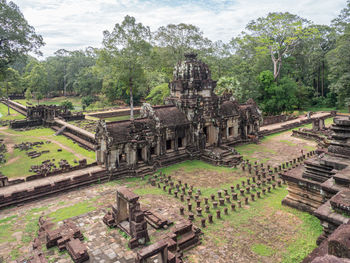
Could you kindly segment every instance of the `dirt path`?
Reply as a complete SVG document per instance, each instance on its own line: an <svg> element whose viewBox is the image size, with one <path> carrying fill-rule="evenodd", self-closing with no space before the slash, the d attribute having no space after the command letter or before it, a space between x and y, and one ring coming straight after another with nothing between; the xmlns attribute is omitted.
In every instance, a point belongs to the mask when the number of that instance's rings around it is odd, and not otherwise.
<svg viewBox="0 0 350 263"><path fill-rule="evenodd" d="M80 159L84 159L85 157L82 155L76 152L70 148L55 140L54 140L51 138L43 136L41 136L38 138L45 140L49 140L54 143L61 147L61 148L66 150L71 153L75 155L74 156Z"/></svg>
<svg viewBox="0 0 350 263"><path fill-rule="evenodd" d="M15 162L19 159L21 158L18 156L16 157L15 157L7 161L4 165L5 166L9 165Z"/></svg>
<svg viewBox="0 0 350 263"><path fill-rule="evenodd" d="M33 136L26 136L32 138L36 138L48 141L48 140L54 143L63 149L64 149L73 154L76 158L80 159L84 159L86 157L76 152L70 148L59 142L51 138L44 136L35 137ZM9 136L18 137L22 135L17 134L13 134L5 132L6 127L1 127L0 129L0 133ZM13 145L14 145L13 143L11 148L11 149L7 149L10 151L12 149L12 153L13 151ZM9 163L8 161L7 164ZM7 145L9 145L8 143ZM11 160L13 160L12 158Z"/></svg>

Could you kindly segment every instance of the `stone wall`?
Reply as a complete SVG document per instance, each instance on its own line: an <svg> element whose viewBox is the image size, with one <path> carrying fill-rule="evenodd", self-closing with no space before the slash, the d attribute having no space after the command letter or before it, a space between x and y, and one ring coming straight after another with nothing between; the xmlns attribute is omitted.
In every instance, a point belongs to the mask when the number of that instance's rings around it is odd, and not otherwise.
<svg viewBox="0 0 350 263"><path fill-rule="evenodd" d="M2 183L0 183L0 188L3 187L9 186L35 180L40 179L46 177L58 175L63 173L75 171L85 168L96 166L96 163L90 163L92 164L84 165L78 165L71 167L67 169L61 170L62 169L44 174L38 174L27 176L26 178L22 179L23 178L19 179L7 180L9 179L5 176L0 177L0 182L4 182Z"/></svg>
<svg viewBox="0 0 350 263"><path fill-rule="evenodd" d="M130 115L130 110L128 109L119 109L117 110L111 111L99 112L93 113L89 113L88 116L94 117L102 119L107 118L116 117ZM140 108L134 108L134 114L136 115L140 114Z"/></svg>
<svg viewBox="0 0 350 263"><path fill-rule="evenodd" d="M93 173L88 173L78 176L72 178L62 179L53 183L49 183L42 185L37 186L33 188L15 191L7 195L0 194L0 208L1 208L41 198L42 197L57 193L64 192L68 191L68 190L98 182L102 182L107 181L110 177L109 173L104 170Z"/></svg>
<svg viewBox="0 0 350 263"><path fill-rule="evenodd" d="M30 127L40 126L43 125L43 121L40 119L33 120L25 119L26 120L21 120L11 121L10 124L10 128L13 129L20 129Z"/></svg>
<svg viewBox="0 0 350 263"><path fill-rule="evenodd" d="M21 99L25 99L25 98L24 94L18 93L14 94L9 94L9 96L8 96L10 100Z"/></svg>
<svg viewBox="0 0 350 263"><path fill-rule="evenodd" d="M284 122L290 120L296 119L297 117L298 116L290 115L277 115L275 116L267 116L263 117L263 122L262 126L269 125L277 123Z"/></svg>
<svg viewBox="0 0 350 263"><path fill-rule="evenodd" d="M302 125L309 124L313 122L316 118L311 117L310 119L306 119L286 124L282 124L281 126L277 127L274 129L269 130L265 130L259 131L259 136L264 136L272 134L279 132L284 131L298 127ZM322 117L322 119L326 119L331 117L335 115L331 113L328 114Z"/></svg>

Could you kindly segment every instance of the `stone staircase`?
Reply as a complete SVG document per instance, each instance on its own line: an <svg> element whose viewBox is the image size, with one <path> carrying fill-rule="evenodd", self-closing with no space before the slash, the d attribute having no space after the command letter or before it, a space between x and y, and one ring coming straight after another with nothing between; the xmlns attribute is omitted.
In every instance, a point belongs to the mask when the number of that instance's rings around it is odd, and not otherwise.
<svg viewBox="0 0 350 263"><path fill-rule="evenodd" d="M153 173L155 169L154 170L154 166L146 164L146 163L143 162L138 164L138 168L136 170L136 175L139 176L145 175L148 174Z"/></svg>
<svg viewBox="0 0 350 263"><path fill-rule="evenodd" d="M239 153L235 151L235 149L225 145L218 147L210 147L204 150L202 155L201 158L202 160L212 164L221 166L232 167L235 165L237 165L241 162L243 158Z"/></svg>
<svg viewBox="0 0 350 263"><path fill-rule="evenodd" d="M313 159L304 162L305 166L305 170L302 175L303 178L323 183L333 176L335 173L332 166L329 166L325 164L320 163L317 159Z"/></svg>
<svg viewBox="0 0 350 263"><path fill-rule="evenodd" d="M55 136L61 135L66 128L66 126L63 126L57 130L55 134Z"/></svg>
<svg viewBox="0 0 350 263"><path fill-rule="evenodd" d="M185 149L181 149L181 150L170 152L169 152L162 156L159 156L157 160L156 161L157 164L162 167L172 165L186 160L191 159L190 155L189 154Z"/></svg>

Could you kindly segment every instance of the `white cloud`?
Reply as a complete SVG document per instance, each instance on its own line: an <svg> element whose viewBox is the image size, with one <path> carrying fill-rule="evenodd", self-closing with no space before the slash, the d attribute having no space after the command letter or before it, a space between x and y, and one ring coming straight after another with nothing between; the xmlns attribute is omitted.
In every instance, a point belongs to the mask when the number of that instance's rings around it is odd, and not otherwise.
<svg viewBox="0 0 350 263"><path fill-rule="evenodd" d="M13 0L20 8L28 22L35 27L37 32L43 36L46 44L42 49L45 56L52 55L56 50L63 48L71 50L83 48L90 46L101 47L103 30L112 30L114 25L121 22L126 14L134 16L137 21L149 26L155 31L161 25L184 23L190 23L200 27L206 37L212 40L221 40L225 42L238 35L245 27L248 22L259 17L264 16L268 13L277 11L293 13L310 20L317 24L327 24L338 15L340 11L346 4L346 0L293 0L242 0L230 1L218 0L192 1L180 0L174 1L138 0L56 0Z"/></svg>

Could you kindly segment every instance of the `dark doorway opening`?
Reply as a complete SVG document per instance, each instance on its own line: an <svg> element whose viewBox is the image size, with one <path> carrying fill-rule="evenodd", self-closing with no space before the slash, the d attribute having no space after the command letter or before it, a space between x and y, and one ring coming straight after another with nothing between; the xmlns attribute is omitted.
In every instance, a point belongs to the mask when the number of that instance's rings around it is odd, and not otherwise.
<svg viewBox="0 0 350 263"><path fill-rule="evenodd" d="M183 138L178 138L178 148L184 147L183 146Z"/></svg>
<svg viewBox="0 0 350 263"><path fill-rule="evenodd" d="M138 161L142 161L143 160L142 157L142 149L138 148L137 151L137 157Z"/></svg>
<svg viewBox="0 0 350 263"><path fill-rule="evenodd" d="M233 136L233 127L229 127L229 136Z"/></svg>
<svg viewBox="0 0 350 263"><path fill-rule="evenodd" d="M166 150L170 150L172 148L171 145L171 140L167 140L166 143Z"/></svg>

